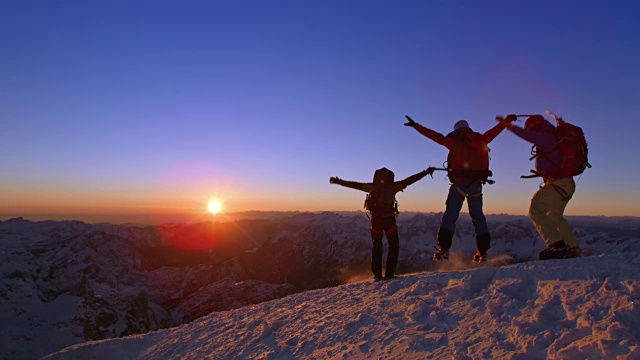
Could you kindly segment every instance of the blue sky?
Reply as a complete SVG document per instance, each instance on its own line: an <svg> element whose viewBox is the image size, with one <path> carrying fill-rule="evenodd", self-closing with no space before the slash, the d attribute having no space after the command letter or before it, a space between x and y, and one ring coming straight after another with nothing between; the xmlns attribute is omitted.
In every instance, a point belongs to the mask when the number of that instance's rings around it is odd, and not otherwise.
<svg viewBox="0 0 640 360"><path fill-rule="evenodd" d="M585 129L593 167L579 179L577 192L566 212L578 215L640 215L636 162L640 73L640 26L636 20L640 4L635 2L317 1L158 2L154 1L7 1L0 3L0 160L0 198L5 216L40 214L114 213L182 210L201 211L210 197L222 198L228 210L361 210L363 194L327 183L330 176L369 182L375 169L386 165L399 179L446 160L446 150L402 124L406 113L428 128L447 134L458 119L467 119L474 130L484 131L495 125L495 114L542 113L548 108ZM518 179L531 168L528 144L506 131L490 144L495 183L485 189L485 212L525 214L539 181ZM402 210L443 211L448 182L439 172L432 179L426 178L397 196Z"/></svg>

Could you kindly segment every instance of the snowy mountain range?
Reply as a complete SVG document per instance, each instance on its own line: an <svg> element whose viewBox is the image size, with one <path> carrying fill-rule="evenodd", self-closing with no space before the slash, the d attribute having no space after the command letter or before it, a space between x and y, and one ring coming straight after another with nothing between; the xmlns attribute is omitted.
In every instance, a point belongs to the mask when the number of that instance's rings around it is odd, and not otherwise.
<svg viewBox="0 0 640 360"><path fill-rule="evenodd" d="M398 316L402 321L427 322L415 340L417 348L435 348L447 338L451 341L452 318L445 318L448 328L434 334L425 328L435 324L430 314L449 311L443 306L453 295L478 295L481 288L502 294L504 302L491 305L501 309L516 299L523 303L540 300L540 290L525 284L531 277L553 281L555 272L569 276L562 264L582 269L574 277L587 281L592 271L587 269L599 261L608 264L628 265L629 272L637 271L637 256L627 255L640 250L640 219L594 217L570 218L587 258L511 265L500 269L470 269L469 261L475 250L473 227L467 216L460 219L452 248L453 259L444 267L431 261L441 214L401 214L399 221L401 248L398 270L400 274L440 271L439 275L430 274L406 276L384 284L372 284L368 281L370 254L369 220L363 214L325 212L219 222L151 227L91 224L74 221L33 222L19 218L0 222L0 308L2 312L0 359L36 359L74 344L149 332L189 324L126 341L135 345L132 354L117 358L135 358L142 353L147 355L149 341L176 332L175 336L186 336L188 330L229 340L219 359L250 352L253 358L261 358L255 349L264 349L264 358L280 354L285 358L373 354L374 343L365 344L361 325L387 321L394 324L393 308L384 309L383 302L400 303L393 297L412 288L417 297L433 296L436 290L444 304L421 300L405 310L416 314ZM520 216L497 215L487 217L494 240L488 255L496 260L488 266L533 260L544 246L527 218ZM304 318L299 306L310 307L309 318L327 322L327 326L341 326L349 337L363 335L360 345L332 340L334 350L313 355L320 339L290 332L275 339L286 344L280 351L268 343L241 349L230 340L234 331L240 339L244 333L254 343L270 339L284 327L274 314L282 312L283 318ZM340 310L352 303L367 302L371 291L382 291L383 296L370 305L382 312L378 317L364 312L350 325L318 317L326 297L335 299ZM600 277L615 277L637 300L630 310L638 313L638 277L626 277L622 275L604 273ZM104 350L87 345L74 350L79 357ZM102 346L128 349L124 340L115 340ZM502 270L511 281L499 284L492 282ZM460 290L444 290L452 287L453 282L459 282ZM190 349L184 349L184 356L195 358ZM263 334L253 338L258 328L263 328ZM528 276L528 267L540 268ZM312 291L346 283L350 285ZM283 297L286 299L248 306ZM53 356L76 356L68 352ZM426 345L420 345L425 336L429 338ZM479 285L465 277L481 280ZM459 320L463 315L447 314ZM240 324L229 325L233 318ZM390 337L383 344L393 343ZM634 351L628 344L627 353Z"/></svg>

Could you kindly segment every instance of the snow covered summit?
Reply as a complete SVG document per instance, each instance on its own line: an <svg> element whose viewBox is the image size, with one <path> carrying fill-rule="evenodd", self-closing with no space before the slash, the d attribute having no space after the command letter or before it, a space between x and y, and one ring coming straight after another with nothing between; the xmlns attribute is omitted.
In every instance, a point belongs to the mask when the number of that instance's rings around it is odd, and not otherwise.
<svg viewBox="0 0 640 360"><path fill-rule="evenodd" d="M20 360L38 359L73 345L90 341L129 336L179 326L215 312L235 309L297 293L322 288L360 281L371 277L369 266L371 246L367 218L360 213L297 213L271 218L238 219L228 223L216 222L150 227L85 223L77 221L53 221L33 222L20 217L0 222L0 358ZM473 226L466 213L459 221L452 249L452 259L446 264L436 264L431 261L441 214L404 213L399 216L400 250L398 274L439 271L469 271L471 257L475 251ZM593 259L605 254L609 256L640 252L640 221L636 218L576 217L570 219L586 256ZM528 219L521 216L489 215L489 224L493 239L489 254L491 265L503 257L520 262L532 261L544 246ZM436 306L447 310L448 301ZM408 281L408 276L394 281Z"/></svg>
<svg viewBox="0 0 640 360"><path fill-rule="evenodd" d="M632 252L564 260L534 261L495 268L485 267L467 270L406 275L395 279L376 283L365 281L292 295L288 297L234 310L214 313L179 327L125 338L91 342L70 347L46 357L47 360L72 359L410 359L548 359L640 359L640 253Z"/></svg>

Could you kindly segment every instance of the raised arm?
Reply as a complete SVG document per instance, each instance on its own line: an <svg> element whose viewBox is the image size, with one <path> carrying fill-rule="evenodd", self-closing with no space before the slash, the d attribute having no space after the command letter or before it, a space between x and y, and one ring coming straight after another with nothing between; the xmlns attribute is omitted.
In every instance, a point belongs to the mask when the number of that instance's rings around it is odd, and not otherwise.
<svg viewBox="0 0 640 360"><path fill-rule="evenodd" d="M351 181L347 181L339 178L337 177L331 177L330 179L330 183L333 184L337 184L346 187L367 192L371 192L373 184L371 183L363 183Z"/></svg>
<svg viewBox="0 0 640 360"><path fill-rule="evenodd" d="M503 124L499 123L487 131L483 134L483 142L487 143L488 144L500 134L505 128Z"/></svg>
<svg viewBox="0 0 640 360"><path fill-rule="evenodd" d="M495 119L503 126L516 135L524 140L534 144L535 145L544 147L550 143L554 142L555 135L553 133L529 131L522 128L518 126L513 124L510 120L509 116L506 118L499 116Z"/></svg>
<svg viewBox="0 0 640 360"><path fill-rule="evenodd" d="M405 179L395 183L397 187L397 191L401 191L403 190L410 185L420 180L427 175L432 175L435 169L434 167L429 167L429 168L420 172L410 176Z"/></svg>
<svg viewBox="0 0 640 360"><path fill-rule="evenodd" d="M404 116L409 120L403 125L407 126L412 127L416 130L421 134L427 137L435 142L448 148L452 147L453 140L444 136L444 135L427 128L423 126L416 122L408 116Z"/></svg>
<svg viewBox="0 0 640 360"><path fill-rule="evenodd" d="M499 122L498 124L483 134L483 140L488 144L500 134L504 129L509 127L513 122L517 120L517 116L512 114L503 119L501 116L495 117ZM499 117L502 120L498 120Z"/></svg>

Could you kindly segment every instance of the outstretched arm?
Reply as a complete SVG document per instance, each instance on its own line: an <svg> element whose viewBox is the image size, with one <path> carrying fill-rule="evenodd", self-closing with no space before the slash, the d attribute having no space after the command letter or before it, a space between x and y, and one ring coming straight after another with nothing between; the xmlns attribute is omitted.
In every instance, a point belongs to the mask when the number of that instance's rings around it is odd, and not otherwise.
<svg viewBox="0 0 640 360"><path fill-rule="evenodd" d="M366 192L370 192L372 189L372 183L363 183L351 181L347 181L339 178L337 177L331 177L330 179L330 183L333 184L337 184L346 187Z"/></svg>
<svg viewBox="0 0 640 360"><path fill-rule="evenodd" d="M495 119L503 126L524 140L539 146L544 146L549 143L553 141L554 135L549 133L528 131L512 123L509 118L511 115L506 118L499 116Z"/></svg>
<svg viewBox="0 0 640 360"><path fill-rule="evenodd" d="M506 128L512 127L512 123L517 120L517 116L512 114L504 118L500 117L496 117L496 119L501 118L498 124L483 134L483 139L488 145L496 137Z"/></svg>
<svg viewBox="0 0 640 360"><path fill-rule="evenodd" d="M549 144L553 144L555 140L555 136L553 133L539 132L535 132L526 130L515 125L511 130L512 132L521 138L538 146L546 147Z"/></svg>
<svg viewBox="0 0 640 360"><path fill-rule="evenodd" d="M408 116L404 116L407 118L408 122L403 125L407 126L412 127L420 133L425 136L439 144L444 146L450 148L452 144L452 140L439 133L425 127L416 122Z"/></svg>
<svg viewBox="0 0 640 360"><path fill-rule="evenodd" d="M505 128L501 123L500 123L495 126L487 131L483 134L483 142L487 143L488 144L500 134Z"/></svg>
<svg viewBox="0 0 640 360"><path fill-rule="evenodd" d="M403 190L410 185L420 180L427 175L432 175L435 169L434 167L429 167L429 168L411 176L410 176L403 180L396 183L398 187L397 191L401 191Z"/></svg>

